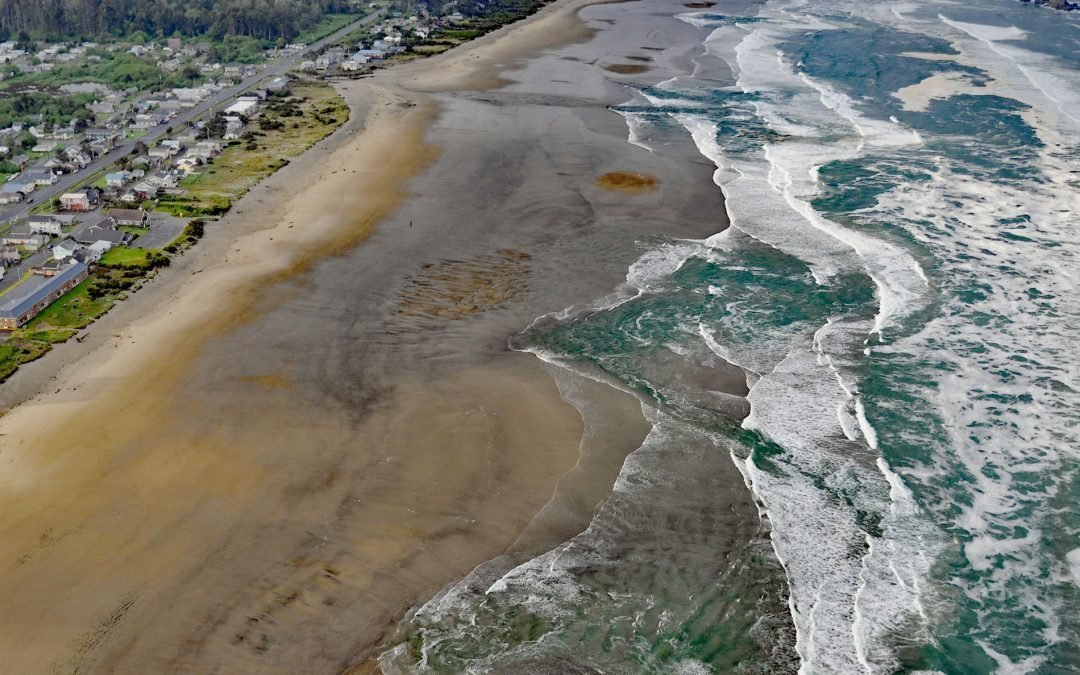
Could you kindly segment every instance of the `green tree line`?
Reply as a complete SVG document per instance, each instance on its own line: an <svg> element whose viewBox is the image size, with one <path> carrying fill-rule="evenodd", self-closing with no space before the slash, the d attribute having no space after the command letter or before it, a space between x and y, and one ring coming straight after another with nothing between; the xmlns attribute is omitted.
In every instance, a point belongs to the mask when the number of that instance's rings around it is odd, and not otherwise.
<svg viewBox="0 0 1080 675"><path fill-rule="evenodd" d="M27 34L52 39L77 37L126 36L140 31L150 36L206 36L216 38L237 35L269 40L280 38L288 40L316 24L324 14L349 12L352 4L347 0L0 0L0 39L10 39Z"/></svg>

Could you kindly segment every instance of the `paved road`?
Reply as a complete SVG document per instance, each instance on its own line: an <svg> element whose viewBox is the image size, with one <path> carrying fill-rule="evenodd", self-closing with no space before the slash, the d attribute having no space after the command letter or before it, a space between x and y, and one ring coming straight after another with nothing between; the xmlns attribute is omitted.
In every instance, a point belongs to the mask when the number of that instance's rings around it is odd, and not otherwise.
<svg viewBox="0 0 1080 675"><path fill-rule="evenodd" d="M159 125L140 138L124 141L115 149L93 161L80 172L61 176L56 184L35 190L30 201L24 202L0 215L0 229L27 215L34 206L48 201L68 191L91 175L108 167L131 152L137 142L141 142L149 146L166 134L166 128L171 127L176 131L189 121L194 120L213 108L229 101L262 81L284 74L306 56L328 44L338 40L360 27L370 24L381 18L384 12L380 9L342 28L302 50L268 64L238 84L220 91L194 107L178 115L166 125Z"/></svg>

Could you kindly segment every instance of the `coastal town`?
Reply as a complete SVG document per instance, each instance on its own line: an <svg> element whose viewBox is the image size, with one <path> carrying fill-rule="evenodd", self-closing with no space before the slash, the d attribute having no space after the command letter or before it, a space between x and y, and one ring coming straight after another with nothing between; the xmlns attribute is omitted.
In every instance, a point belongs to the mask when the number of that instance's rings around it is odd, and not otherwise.
<svg viewBox="0 0 1080 675"><path fill-rule="evenodd" d="M312 42L281 42L261 51L240 40L214 41L177 37L109 42L52 43L21 38L0 42L0 88L12 94L12 104L0 107L0 380L53 345L77 336L93 321L200 238L206 222L222 216L246 189L343 123L348 114L325 80L362 77L381 66L438 53L483 32L484 23L455 11L438 16L373 2L322 22L323 33ZM97 76L103 63L112 67L108 77ZM128 76L116 77L117 68L128 68Z"/></svg>

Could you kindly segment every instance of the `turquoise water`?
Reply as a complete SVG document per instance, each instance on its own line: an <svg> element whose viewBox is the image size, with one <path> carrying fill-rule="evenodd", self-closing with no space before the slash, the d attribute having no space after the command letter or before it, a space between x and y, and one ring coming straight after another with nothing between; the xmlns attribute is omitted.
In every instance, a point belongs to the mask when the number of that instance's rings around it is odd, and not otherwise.
<svg viewBox="0 0 1080 675"><path fill-rule="evenodd" d="M626 288L610 297L537 320L513 346L640 394L655 428L645 444L629 457L611 495L582 536L536 559L450 590L412 616L398 668L443 670L520 668L525 671L846 672L1080 673L1080 299L1080 18L1014 2L766 2L751 18L704 11L680 17L701 29L703 52L730 64L736 84L718 89L684 76L643 90L621 108L639 145L650 127L682 127L717 168L714 180L725 195L732 227L704 241L657 240L628 273ZM761 540L727 562L711 556L728 532L717 513L719 462L734 462L762 508ZM699 376L724 361L744 369L750 414Z"/></svg>

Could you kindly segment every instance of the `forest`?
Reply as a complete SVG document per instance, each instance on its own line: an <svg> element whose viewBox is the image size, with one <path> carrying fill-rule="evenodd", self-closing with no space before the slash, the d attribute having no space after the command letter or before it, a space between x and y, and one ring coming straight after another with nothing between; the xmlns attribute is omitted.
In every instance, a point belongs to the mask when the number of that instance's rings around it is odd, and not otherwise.
<svg viewBox="0 0 1080 675"><path fill-rule="evenodd" d="M355 9L354 3L347 0L0 0L0 40L27 36L55 41L74 38L90 39L111 36L123 37L138 32L151 36L204 36L215 38L230 36L246 36L264 40L291 39L318 23L325 14L350 12Z"/></svg>

